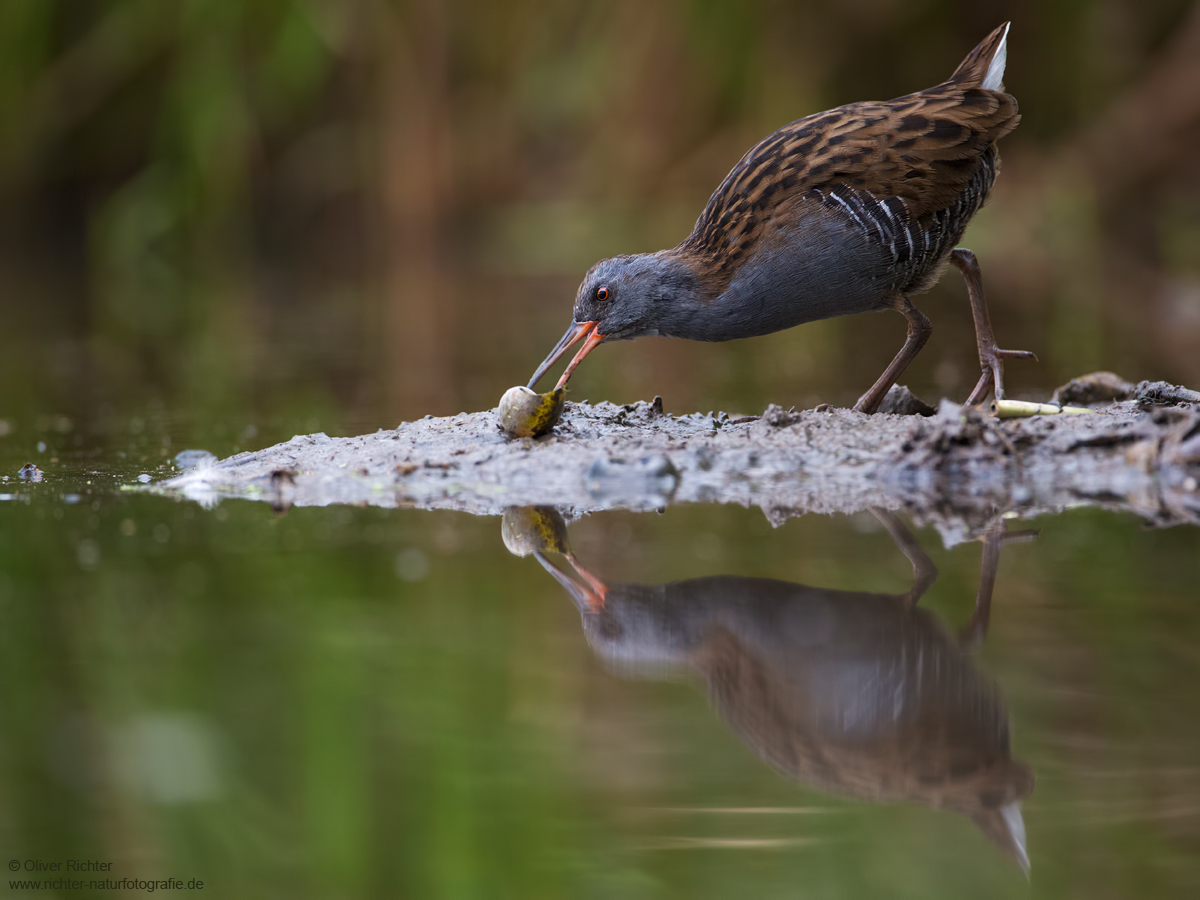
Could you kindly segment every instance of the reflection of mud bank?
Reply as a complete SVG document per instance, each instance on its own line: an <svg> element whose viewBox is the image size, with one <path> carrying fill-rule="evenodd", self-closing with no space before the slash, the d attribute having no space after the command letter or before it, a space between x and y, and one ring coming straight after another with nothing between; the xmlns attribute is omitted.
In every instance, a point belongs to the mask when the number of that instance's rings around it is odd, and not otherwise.
<svg viewBox="0 0 1200 900"><path fill-rule="evenodd" d="M544 439L506 440L497 427L494 411L418 420L389 431L347 439L311 434L184 473L158 488L209 504L227 496L262 500L281 506L344 503L454 509L496 516L512 505L550 505L579 512L616 507L647 509L683 502L719 502L761 507L772 521L807 512L855 512L870 506L911 509L918 521L937 523L952 540L968 536L1006 510L1030 515L1081 503L1131 510L1160 525L1200 521L1200 404L1177 401L1196 394L1163 386L1141 386L1135 398L1099 408L1099 414L999 420L944 402L936 416L863 415L847 410L786 412L772 405L762 416L731 420L723 414L664 415L660 402L628 405L568 403L561 423Z"/></svg>

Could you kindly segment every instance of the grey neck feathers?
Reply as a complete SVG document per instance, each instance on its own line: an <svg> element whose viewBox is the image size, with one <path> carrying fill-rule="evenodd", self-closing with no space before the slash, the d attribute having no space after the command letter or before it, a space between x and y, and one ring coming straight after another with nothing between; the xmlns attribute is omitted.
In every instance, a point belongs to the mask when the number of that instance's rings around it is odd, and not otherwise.
<svg viewBox="0 0 1200 900"><path fill-rule="evenodd" d="M672 251L664 251L653 255L654 282L648 299L654 310L655 327L653 333L663 336L690 338L695 339L696 328L706 321L710 305L718 292L712 289L697 267L694 260L679 257Z"/></svg>

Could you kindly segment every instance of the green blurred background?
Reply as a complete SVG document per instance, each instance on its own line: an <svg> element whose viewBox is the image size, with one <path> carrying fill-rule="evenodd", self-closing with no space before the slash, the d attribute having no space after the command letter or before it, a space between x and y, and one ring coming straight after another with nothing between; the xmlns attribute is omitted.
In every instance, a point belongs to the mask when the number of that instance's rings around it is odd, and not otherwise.
<svg viewBox="0 0 1200 900"><path fill-rule="evenodd" d="M1083 371L1109 367L1127 376L1200 384L1200 4L1176 0L1077 0L975 3L860 0L842 3L726 2L388 2L384 0L6 0L0 9L0 359L9 417L49 408L77 418L155 398L205 417L335 433L494 405L504 388L524 380L563 330L581 273L600 256L668 247L681 240L722 175L755 140L791 119L844 102L892 97L936 83L998 22L1012 19L1007 85L1020 101L1024 122L1003 144L1004 170L992 200L963 241L979 253L1001 343L1034 349L1043 361L1010 365L1013 390L1036 395ZM764 338L715 346L654 339L604 348L573 380L574 396L625 401L663 394L668 411L853 401L903 341L903 320L883 314L823 322ZM906 380L921 394L963 398L977 370L965 289L953 272L923 302L936 331Z"/></svg>
<svg viewBox="0 0 1200 900"><path fill-rule="evenodd" d="M1012 720L1015 757L1031 765L1038 782L1025 807L1031 882L963 816L908 803L879 806L829 795L779 776L717 718L698 679L646 680L615 675L589 649L571 598L533 561L505 553L498 519L408 510L298 508L281 517L263 503L228 502L214 510L137 494L66 505L33 491L32 501L0 503L0 860L92 858L114 862L114 877L203 879L207 896L227 898L713 898L726 897L1065 898L1195 897L1200 888L1200 658L1193 638L1200 630L1200 529L1146 531L1132 518L1088 509L1041 521L1038 541L1005 548L981 665L997 682ZM659 582L721 574L767 577L833 589L900 593L912 584L911 567L871 516L807 516L773 529L758 510L691 504L658 515L611 511L572 524L571 541L580 562L608 583ZM942 574L921 603L956 629L970 616L981 566L978 542L943 550L933 530L917 535ZM10 890L4 873L0 896L39 898L54 893Z"/></svg>

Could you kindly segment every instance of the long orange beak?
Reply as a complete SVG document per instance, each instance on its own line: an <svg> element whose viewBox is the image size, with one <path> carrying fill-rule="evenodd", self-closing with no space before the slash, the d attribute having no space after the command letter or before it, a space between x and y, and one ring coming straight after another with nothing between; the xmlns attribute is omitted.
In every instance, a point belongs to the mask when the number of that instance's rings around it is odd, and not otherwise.
<svg viewBox="0 0 1200 900"><path fill-rule="evenodd" d="M528 384L528 388L532 389L545 373L564 352L582 339L587 338L563 373L556 385L554 390L562 389L578 365L605 337L598 331L598 322L591 321L582 323L573 323L552 351L537 369Z"/></svg>
<svg viewBox="0 0 1200 900"><path fill-rule="evenodd" d="M585 583L581 585L551 563L547 556L539 551L535 551L534 556L547 572L551 574L568 592L582 612L598 613L603 611L610 588L580 565L570 553L564 556Z"/></svg>

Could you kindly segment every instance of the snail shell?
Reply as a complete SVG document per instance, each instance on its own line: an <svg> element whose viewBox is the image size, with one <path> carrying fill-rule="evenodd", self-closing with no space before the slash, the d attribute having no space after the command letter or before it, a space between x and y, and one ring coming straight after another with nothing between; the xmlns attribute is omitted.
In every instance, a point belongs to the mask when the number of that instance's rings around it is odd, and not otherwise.
<svg viewBox="0 0 1200 900"><path fill-rule="evenodd" d="M516 386L508 390L501 399L498 412L499 423L503 431L511 437L537 437L548 433L560 419L564 406L564 389L559 389L548 393L540 394L524 386Z"/></svg>

